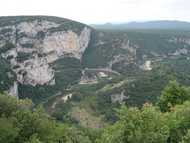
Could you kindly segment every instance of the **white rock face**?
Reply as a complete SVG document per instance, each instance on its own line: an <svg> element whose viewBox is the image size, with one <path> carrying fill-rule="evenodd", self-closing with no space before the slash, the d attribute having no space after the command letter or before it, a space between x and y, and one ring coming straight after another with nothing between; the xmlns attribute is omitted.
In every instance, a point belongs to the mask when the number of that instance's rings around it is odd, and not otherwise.
<svg viewBox="0 0 190 143"><path fill-rule="evenodd" d="M121 48L127 50L128 51L130 56L134 58L136 58L136 54L137 50L139 47L138 45L134 44L131 42L129 41L131 40L126 40L122 43Z"/></svg>
<svg viewBox="0 0 190 143"><path fill-rule="evenodd" d="M120 92L122 93L116 94L112 94L111 96L111 100L113 103L117 102L121 104L124 100L128 99L129 97L124 95L124 91Z"/></svg>
<svg viewBox="0 0 190 143"><path fill-rule="evenodd" d="M65 31L56 32L50 35L47 35L44 40L41 46L42 48L43 46L42 52L44 53L48 53L54 51L59 56L61 56L65 54L70 54L79 59L80 59L83 53L87 47L90 40L90 29L89 29L85 27L79 36L75 33L74 32L69 30L70 31L65 32Z"/></svg>
<svg viewBox="0 0 190 143"><path fill-rule="evenodd" d="M7 53L3 53L0 55L4 58L8 58L9 56L13 56L11 57L16 58L17 56L17 50L15 49L13 49L6 52Z"/></svg>
<svg viewBox="0 0 190 143"><path fill-rule="evenodd" d="M96 75L92 76L89 77L89 76L85 74L85 69L84 71L83 69L82 74L79 84L94 84L98 83L98 79Z"/></svg>
<svg viewBox="0 0 190 143"><path fill-rule="evenodd" d="M183 48L184 49L179 49L175 51L175 53L171 54L175 56L181 55L185 55L188 54L189 51L187 49Z"/></svg>
<svg viewBox="0 0 190 143"><path fill-rule="evenodd" d="M16 27L14 26L6 26L4 27L0 27L0 32L1 30L2 34L0 34L0 40L1 38L0 43L0 45L1 47L5 45L6 41L10 41L11 43L15 44L16 40ZM8 31L6 33L2 32L4 31Z"/></svg>
<svg viewBox="0 0 190 143"><path fill-rule="evenodd" d="M0 35L0 46L2 47L6 44L6 40L15 45L15 48L10 49L4 53L1 54L2 57L9 60L13 69L17 76L17 81L22 84L33 85L31 86L42 85L51 85L55 84L55 79L54 74L55 72L50 65L61 57L69 56L74 58L81 59L82 56L89 43L91 30L85 26L81 31L79 35L70 29L66 31L61 31L51 32L47 31L51 28L56 28L61 25L54 22L42 20L34 20L36 21L24 22L19 23L21 24L11 26L1 27L0 32L5 29L9 29L8 31ZM16 89L16 84L14 84L14 88L10 88L10 93L17 94ZM27 54L30 56L21 57L21 61L18 60L19 54ZM41 31L44 35L40 38L37 36ZM19 38L16 36L21 35Z"/></svg>
<svg viewBox="0 0 190 143"><path fill-rule="evenodd" d="M98 75L102 78L108 77L108 75L103 72L99 72Z"/></svg>
<svg viewBox="0 0 190 143"><path fill-rule="evenodd" d="M82 55L83 54L85 50L88 46L90 39L91 30L89 28L85 27L81 33L79 38L80 50L79 54Z"/></svg>
<svg viewBox="0 0 190 143"><path fill-rule="evenodd" d="M70 99L72 98L73 94L71 93L68 94L61 97L61 100L65 103ZM60 100L56 100L52 105L52 106L50 107L54 109Z"/></svg>
<svg viewBox="0 0 190 143"><path fill-rule="evenodd" d="M64 102L65 104L67 101L67 100L72 98L72 93L68 94L64 96L61 98Z"/></svg>
<svg viewBox="0 0 190 143"><path fill-rule="evenodd" d="M121 61L126 60L126 59L125 55L116 55L112 58L114 59L112 60L107 64L110 66L108 66L111 70L112 68L112 66L117 63Z"/></svg>
<svg viewBox="0 0 190 143"><path fill-rule="evenodd" d="M21 76L21 78L17 80L19 80L19 82L32 85L34 86L38 84L41 85L47 84L53 80L54 78L54 72L52 68L50 68L50 67L45 59L36 57L35 59L31 59L27 61L26 61L25 65L22 70L26 73L28 74ZM29 63L31 64L26 64Z"/></svg>
<svg viewBox="0 0 190 143"><path fill-rule="evenodd" d="M41 21L35 20L36 21L28 22L23 22L18 25L17 28L19 31L19 33L24 33L28 36L32 37L36 36L37 33L41 31L45 31L44 32L48 30L50 28L57 27L60 25L54 22L45 21Z"/></svg>
<svg viewBox="0 0 190 143"><path fill-rule="evenodd" d="M188 37L174 37L170 39L167 41L174 43L183 43L189 45L190 45L190 38Z"/></svg>
<svg viewBox="0 0 190 143"><path fill-rule="evenodd" d="M141 67L143 70L148 71L152 70L151 61L150 62L149 60L145 62Z"/></svg>
<svg viewBox="0 0 190 143"><path fill-rule="evenodd" d="M18 83L16 82L14 82L13 86L9 89L8 94L12 96L18 97Z"/></svg>

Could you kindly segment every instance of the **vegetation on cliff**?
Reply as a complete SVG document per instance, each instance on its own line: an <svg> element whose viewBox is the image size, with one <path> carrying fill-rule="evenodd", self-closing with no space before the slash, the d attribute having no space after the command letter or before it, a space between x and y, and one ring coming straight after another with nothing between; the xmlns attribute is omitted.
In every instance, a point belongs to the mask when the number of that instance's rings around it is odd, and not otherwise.
<svg viewBox="0 0 190 143"><path fill-rule="evenodd" d="M190 123L190 117L189 119L190 111L190 97L189 93L190 91L189 87L183 86L175 81L171 81L165 88L162 93L156 105L149 103L144 104L142 108L134 107L128 107L127 105L123 105L120 109L117 109L118 120L114 123L101 130L96 130L88 128L83 128L64 123L58 122L51 117L45 113L42 106L34 107L34 105L31 101L27 99L23 100L19 100L14 97L9 96L0 94L0 142L13 143L143 143L186 143L189 141Z"/></svg>

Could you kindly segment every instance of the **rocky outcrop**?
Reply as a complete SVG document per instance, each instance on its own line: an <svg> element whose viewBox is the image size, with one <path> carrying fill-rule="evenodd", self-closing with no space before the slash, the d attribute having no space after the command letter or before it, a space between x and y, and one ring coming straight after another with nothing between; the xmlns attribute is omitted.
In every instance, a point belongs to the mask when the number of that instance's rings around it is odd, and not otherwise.
<svg viewBox="0 0 190 143"><path fill-rule="evenodd" d="M85 70L84 70L83 69L82 74L79 84L94 84L98 83L98 77L95 75L90 75L89 77L88 73L87 75Z"/></svg>
<svg viewBox="0 0 190 143"><path fill-rule="evenodd" d="M128 40L126 40L122 43L121 48L127 50L130 55L134 57L136 57L136 50L139 48L137 47L139 46L135 45L132 46L131 42Z"/></svg>
<svg viewBox="0 0 190 143"><path fill-rule="evenodd" d="M188 37L174 37L172 38L167 41L174 43L181 43L185 44L190 45L190 38Z"/></svg>
<svg viewBox="0 0 190 143"><path fill-rule="evenodd" d="M15 81L13 85L8 92L9 95L13 96L18 97L18 83Z"/></svg>
<svg viewBox="0 0 190 143"><path fill-rule="evenodd" d="M148 60L147 61L146 60L144 64L139 67L145 71L149 71L153 69L152 68L151 62L152 61Z"/></svg>
<svg viewBox="0 0 190 143"><path fill-rule="evenodd" d="M115 103L117 102L121 104L123 101L128 99L129 97L124 95L124 91L120 92L122 93L114 94L112 94L111 96L111 100L114 104Z"/></svg>
<svg viewBox="0 0 190 143"><path fill-rule="evenodd" d="M184 49L179 49L177 50L173 53L172 54L173 56L186 55L187 55L189 51L187 50L189 49L182 48Z"/></svg>
<svg viewBox="0 0 190 143"><path fill-rule="evenodd" d="M0 56L9 61L12 68L17 77L17 82L24 84L35 86L38 85L51 85L55 84L55 72L51 65L53 63L57 60L64 57L71 57L76 58L80 60L85 50L88 46L90 39L91 29L85 26L83 26L82 30L77 33L71 28L68 29L64 28L61 29L60 26L64 27L64 24L46 20L41 20L37 19L37 20L28 21L24 21L7 26L0 27ZM16 85L15 83L13 87L10 90L10 94L17 94ZM55 30L56 28L59 30Z"/></svg>
<svg viewBox="0 0 190 143"><path fill-rule="evenodd" d="M61 56L65 54L73 54L71 55L79 59L80 59L83 53L87 47L90 40L90 29L89 29L85 27L79 37L77 34L70 30L66 32L64 31L56 32L52 34L48 35L45 37L41 46L42 47L42 53L47 54L51 52L54 52L58 55L56 56Z"/></svg>

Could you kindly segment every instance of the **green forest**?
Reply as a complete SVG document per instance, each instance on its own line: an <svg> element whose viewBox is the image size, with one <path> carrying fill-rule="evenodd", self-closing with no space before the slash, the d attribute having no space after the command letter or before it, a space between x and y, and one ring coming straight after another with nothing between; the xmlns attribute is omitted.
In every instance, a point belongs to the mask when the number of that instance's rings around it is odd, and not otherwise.
<svg viewBox="0 0 190 143"><path fill-rule="evenodd" d="M123 104L120 109L115 109L117 113L117 121L109 125L102 129L97 130L73 125L72 124L56 121L54 118L47 114L41 105L35 106L30 99L18 99L14 97L3 94L0 94L0 143L190 143L190 87L182 85L176 81L170 81L161 93L161 94L156 103L146 103L141 107L133 107Z"/></svg>

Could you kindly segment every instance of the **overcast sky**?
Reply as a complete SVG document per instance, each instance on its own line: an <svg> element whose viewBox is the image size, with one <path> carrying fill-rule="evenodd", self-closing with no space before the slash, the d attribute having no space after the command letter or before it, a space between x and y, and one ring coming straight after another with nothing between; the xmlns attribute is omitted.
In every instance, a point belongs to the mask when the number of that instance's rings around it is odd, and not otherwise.
<svg viewBox="0 0 190 143"><path fill-rule="evenodd" d="M49 15L62 17L67 18L89 24L95 23L118 22L138 21L157 20L175 20L190 21L190 0L1 0L1 4L0 13L1 16L16 15Z"/></svg>

